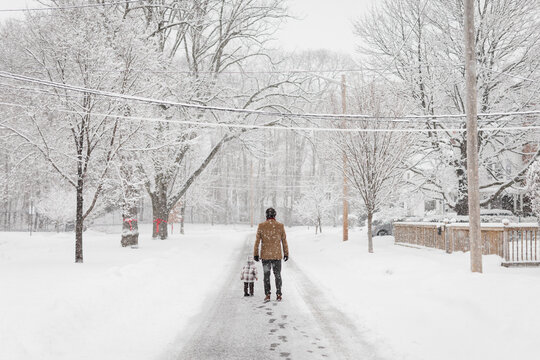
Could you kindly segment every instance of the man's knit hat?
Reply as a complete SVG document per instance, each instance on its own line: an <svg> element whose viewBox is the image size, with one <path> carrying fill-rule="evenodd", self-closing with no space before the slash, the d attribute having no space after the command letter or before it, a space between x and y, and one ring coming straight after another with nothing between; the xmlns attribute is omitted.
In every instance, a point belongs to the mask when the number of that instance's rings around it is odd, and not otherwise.
<svg viewBox="0 0 540 360"><path fill-rule="evenodd" d="M274 208L268 208L266 211L266 218L268 219L277 217L276 216L276 212Z"/></svg>

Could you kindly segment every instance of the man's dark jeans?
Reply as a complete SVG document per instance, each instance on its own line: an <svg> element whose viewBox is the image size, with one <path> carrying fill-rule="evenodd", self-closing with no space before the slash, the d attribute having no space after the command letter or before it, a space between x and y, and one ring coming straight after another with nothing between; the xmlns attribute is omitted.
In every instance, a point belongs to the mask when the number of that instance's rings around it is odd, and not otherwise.
<svg viewBox="0 0 540 360"><path fill-rule="evenodd" d="M264 276L264 283L265 295L271 294L270 275L271 269L273 269L275 279L276 287L276 295L282 295L281 290L282 283L281 272L281 260L262 260Z"/></svg>

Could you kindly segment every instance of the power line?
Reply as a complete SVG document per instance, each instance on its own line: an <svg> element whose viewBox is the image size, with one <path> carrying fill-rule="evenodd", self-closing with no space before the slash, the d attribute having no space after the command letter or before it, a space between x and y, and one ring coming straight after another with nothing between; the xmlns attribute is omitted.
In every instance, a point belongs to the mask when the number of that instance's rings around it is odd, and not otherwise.
<svg viewBox="0 0 540 360"><path fill-rule="evenodd" d="M368 71L377 72L393 72L393 69L417 69L419 65L424 67L433 68L464 68L464 64L459 63L453 64L426 64L394 66L390 70L389 66L381 67L366 67L362 66L354 68L318 69L302 69L298 68L267 70L228 70L219 72L219 74L282 74L280 75L302 73L308 74L329 73L334 73L338 74L347 73L359 73ZM164 70L142 69L133 68L127 69L115 69L89 68L84 72L93 73L122 73L126 72L150 74L209 74L213 75L217 73L213 71L198 70L196 71L188 70ZM486 71L530 82L538 82L540 79L534 79L489 68L481 65L476 66ZM26 67L20 69L28 71L52 70L49 68L34 68Z"/></svg>
<svg viewBox="0 0 540 360"><path fill-rule="evenodd" d="M373 67L359 67L357 68L318 69L293 69L259 70L230 70L219 72L219 74L281 74L310 73L314 74L319 73L355 73L369 71L377 72L382 71L392 71L386 67L377 68ZM195 71L189 70L163 70L141 69L111 69L91 68L85 71L92 73L94 72L103 73L117 73L128 72L139 73L162 74L215 74L215 71L205 71L199 70ZM427 65L430 67L437 68L448 68L463 67L463 64L450 64L448 65ZM400 69L416 69L418 65L413 65L409 66L398 66L393 68ZM33 68L29 70L39 71L41 68ZM51 69L45 68L47 70Z"/></svg>
<svg viewBox="0 0 540 360"><path fill-rule="evenodd" d="M15 12L38 11L61 10L75 9L82 8L102 7L107 6L119 5L144 2L144 0L125 0L127 1L115 2L111 2L90 4L72 5L54 7L32 8L3 9L0 9L0 12Z"/></svg>
<svg viewBox="0 0 540 360"><path fill-rule="evenodd" d="M342 119L344 117L333 114L308 114L286 113L271 111L236 108L202 105L183 102L175 102L122 94L92 89L49 81L0 71L0 77L21 81L59 88L70 91L82 92L102 96L149 103L171 106L176 106L189 109L219 111L233 113L238 113L246 115L261 115L268 116L291 117L320 118ZM374 118L367 115L347 115L346 118Z"/></svg>
<svg viewBox="0 0 540 360"><path fill-rule="evenodd" d="M22 88L16 87L9 84L4 83L0 83L0 86L8 87L7 91L14 90L22 90L26 92L32 92L49 96L67 98L79 98L83 95L78 96L78 95L59 94L41 89L29 88L24 87ZM442 124L441 120L435 119L427 118L424 120L434 124ZM480 122L494 122L502 119L495 119L486 118L477 120ZM450 118L443 122L445 123L448 121L459 121L461 124L462 122L461 118ZM520 121L517 119L513 119L511 120L505 120L506 124L508 124L512 121ZM359 119L345 119L343 120L352 121ZM540 121L540 119L535 119L534 121ZM5 105L10 105L7 103L2 103ZM382 118L378 119L387 121ZM379 120L374 118L372 120ZM317 119L320 120L326 120L324 119ZM13 106L17 106L14 103ZM60 108L59 111L63 111ZM32 97L29 98L32 99Z"/></svg>
<svg viewBox="0 0 540 360"><path fill-rule="evenodd" d="M110 114L96 113L91 113L95 116L99 116L113 118L121 120L134 121L157 122L164 122L182 125L191 125L212 128L216 128L259 129L272 130L295 131L320 132L344 133L375 132L425 133L445 132L449 133L456 132L465 132L466 128L451 128L447 129L443 128L430 129L422 128L397 128L392 129L376 128L335 128L286 126L275 126L251 124L223 123L217 123L193 121L181 120L175 120L158 118L140 117ZM540 129L540 126L511 126L507 127L485 127L477 129L480 131L509 131L536 130ZM65 109L53 109L56 111L67 113L82 115L87 113L83 112ZM17 104L0 102L0 105L15 106L25 108L32 108L32 106Z"/></svg>
<svg viewBox="0 0 540 360"><path fill-rule="evenodd" d="M255 185L255 189L259 191L262 187L266 190L290 189L305 189L309 188L313 189L314 185L297 186L293 185L289 186L285 185ZM235 185L230 187L224 186L215 186L195 185L202 189L228 190L249 190L251 185L247 184L248 185L242 186ZM332 185L336 186L341 184L324 184L332 187Z"/></svg>
<svg viewBox="0 0 540 360"><path fill-rule="evenodd" d="M176 102L110 92L48 81L21 75L0 71L0 77L52 87L59 88L70 91L81 92L94 95L149 103L161 105L176 106L189 109L200 110L216 111L241 114L290 118L307 118L336 120L351 119L368 120L372 119L382 120L386 119L395 122L404 122L412 120L464 118L466 114L425 115L385 116L378 116L363 114L342 114L304 113L287 113L263 110L257 110L241 108L235 108L216 106L202 105L184 102ZM494 113L479 113L478 116L485 117L496 116L494 117L540 114L540 110L533 110L529 111L500 112Z"/></svg>
<svg viewBox="0 0 540 360"><path fill-rule="evenodd" d="M274 174L264 175L256 176L258 175L251 176L248 174L245 175L233 173L227 173L227 171L223 171L219 173L212 173L208 174L208 181L216 181L229 180L234 181L243 180L247 181L251 179L254 180L265 180L269 181L274 182L281 180L293 181L299 185L308 185L313 186L319 183L314 180L320 179L325 176L335 178L337 181L337 176L332 175L328 174L320 175L316 175L298 174L291 176L291 174ZM336 183L337 185L341 185L341 183Z"/></svg>
<svg viewBox="0 0 540 360"><path fill-rule="evenodd" d="M231 74L278 74L282 75L291 74L309 74L332 73L338 74L347 73L375 72L379 73L386 72L393 73L393 69L417 69L419 65L412 65L408 66L394 66L391 70L388 66L379 68L373 67L343 68L331 69L293 69L259 70L226 70L218 73L224 75ZM215 75L216 71L207 71L199 70L195 71L189 70L163 70L141 69L131 68L133 69L111 69L91 68L84 71L91 73L122 73L127 72L147 74L180 74L184 75L195 74L204 74ZM486 71L517 79L534 83L539 81L539 79L534 79L497 70L478 65L478 67ZM424 67L435 68L463 68L464 64L449 64L445 65L419 64ZM22 68L28 71L52 70L49 68Z"/></svg>
<svg viewBox="0 0 540 360"><path fill-rule="evenodd" d="M75 95L62 94L54 93L54 92L39 88L24 87L20 87L5 83L0 83L0 87L3 87L8 88L4 91L18 91L34 93L57 97L61 96L64 97L75 98L79 99L83 97L83 94L73 94Z"/></svg>
<svg viewBox="0 0 540 360"><path fill-rule="evenodd" d="M239 173L235 172L233 176L227 176L226 179L249 179L250 177L254 179L269 178L277 177L281 178L285 177L300 178L312 178L317 179L322 177L320 176L327 176L324 174L317 175L299 174L260 174L262 175L255 174L253 175L245 173ZM209 176L222 176L222 174L209 173ZM309 180L304 180L307 181Z"/></svg>
<svg viewBox="0 0 540 360"><path fill-rule="evenodd" d="M331 69L293 69L259 70L230 70L218 72L220 74L282 74L280 75L302 73L308 74L329 73L334 73L338 74L347 73L357 73L369 71L376 72L394 72L388 66L379 68L373 67L343 68ZM141 69L134 68L128 69L113 69L89 68L84 71L88 73L122 73L127 72L149 74L208 74L215 75L216 71L207 71L199 70L195 71L189 70L163 70ZM531 82L538 82L540 79L534 79L497 70L478 65L478 68L509 77ZM418 64L422 66L432 68L463 68L464 64L450 64L444 65ZM419 65L411 65L409 66L396 66L392 69L417 69ZM38 72L41 70L52 70L49 68L23 68L21 70Z"/></svg>

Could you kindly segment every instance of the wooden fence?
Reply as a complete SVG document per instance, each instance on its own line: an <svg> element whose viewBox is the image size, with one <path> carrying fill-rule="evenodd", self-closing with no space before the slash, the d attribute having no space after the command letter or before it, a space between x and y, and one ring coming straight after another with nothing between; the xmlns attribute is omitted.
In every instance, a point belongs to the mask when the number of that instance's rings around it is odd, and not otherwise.
<svg viewBox="0 0 540 360"><path fill-rule="evenodd" d="M505 227L506 231L504 232L503 243L503 265L507 266L514 265L540 265L539 260L540 256L539 252L540 242L538 238L539 228L538 226L522 226L517 228L511 227Z"/></svg>
<svg viewBox="0 0 540 360"><path fill-rule="evenodd" d="M502 266L517 266L540 265L540 252L539 226L532 224L490 224L481 224L482 250L484 255L494 254L503 257ZM394 237L396 243L410 244L440 249L450 253L456 251L469 252L469 223L454 223L450 224L438 223L417 223L395 222L394 227Z"/></svg>

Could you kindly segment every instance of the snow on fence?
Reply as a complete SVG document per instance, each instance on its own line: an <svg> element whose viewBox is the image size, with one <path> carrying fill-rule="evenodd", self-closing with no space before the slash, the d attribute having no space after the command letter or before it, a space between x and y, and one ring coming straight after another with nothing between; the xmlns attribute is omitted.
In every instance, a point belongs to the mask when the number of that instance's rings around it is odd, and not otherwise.
<svg viewBox="0 0 540 360"><path fill-rule="evenodd" d="M523 226L516 228L510 226L505 228L503 240L503 265L523 264L524 265L540 265L539 256L540 258L539 249L538 233L539 227L537 226Z"/></svg>
<svg viewBox="0 0 540 360"><path fill-rule="evenodd" d="M487 223L481 224L482 250L484 255L494 254L503 257L502 266L517 266L540 265L540 242L538 238L539 228L538 224L517 224ZM408 244L436 248L451 253L455 251L469 252L469 223L454 223L450 224L430 222L420 223L396 222L394 226L395 243Z"/></svg>

